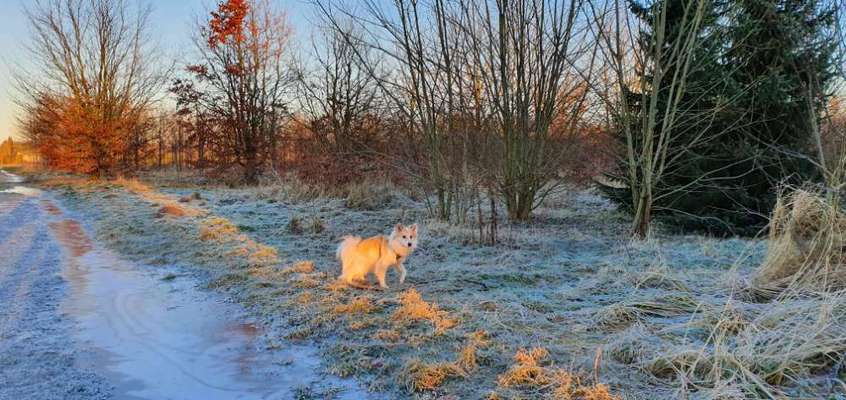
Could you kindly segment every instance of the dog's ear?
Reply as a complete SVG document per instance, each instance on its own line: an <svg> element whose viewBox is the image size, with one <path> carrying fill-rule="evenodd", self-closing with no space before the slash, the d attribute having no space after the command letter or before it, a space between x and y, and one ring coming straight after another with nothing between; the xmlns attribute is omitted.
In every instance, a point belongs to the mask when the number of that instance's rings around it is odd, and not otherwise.
<svg viewBox="0 0 846 400"><path fill-rule="evenodd" d="M417 234L417 230L418 226L416 223L409 227L412 233L413 234Z"/></svg>
<svg viewBox="0 0 846 400"><path fill-rule="evenodd" d="M404 226L400 223L398 223L394 228L396 232L401 232L404 228Z"/></svg>

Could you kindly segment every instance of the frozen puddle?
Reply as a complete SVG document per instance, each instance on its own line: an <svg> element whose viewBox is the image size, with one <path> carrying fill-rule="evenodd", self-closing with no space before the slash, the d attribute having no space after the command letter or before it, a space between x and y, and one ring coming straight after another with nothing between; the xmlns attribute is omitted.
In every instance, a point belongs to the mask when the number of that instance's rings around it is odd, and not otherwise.
<svg viewBox="0 0 846 400"><path fill-rule="evenodd" d="M236 305L224 303L214 294L195 289L190 278L170 276L166 268L152 267L141 268L123 260L92 242L77 221L66 219L50 200L42 200L42 206L50 213L50 230L62 246L66 257L63 275L69 286L69 293L61 309L78 323L77 341L88 355L81 362L105 375L115 387L116 399L294 399L299 388L339 389L338 398L360 399L369 397L352 382L319 374L320 359L314 347L291 345L272 351L263 349L260 329L244 320L244 312Z"/></svg>
<svg viewBox="0 0 846 400"><path fill-rule="evenodd" d="M0 169L0 183L20 183L24 182L25 179L22 177L8 172L4 170Z"/></svg>
<svg viewBox="0 0 846 400"><path fill-rule="evenodd" d="M23 186L14 186L14 187L0 191L0 193L12 194L16 194L33 197L34 196L38 196L42 193L40 190Z"/></svg>

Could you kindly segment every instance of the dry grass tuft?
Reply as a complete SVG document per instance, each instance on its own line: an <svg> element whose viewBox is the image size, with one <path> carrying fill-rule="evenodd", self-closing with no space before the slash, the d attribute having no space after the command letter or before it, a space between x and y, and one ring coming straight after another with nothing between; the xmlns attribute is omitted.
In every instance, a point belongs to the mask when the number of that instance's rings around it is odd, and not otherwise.
<svg viewBox="0 0 846 400"><path fill-rule="evenodd" d="M553 374L553 383L555 386L551 397L556 400L617 400L622 399L618 396L611 394L607 386L603 384L598 384L590 386L582 386L580 378L564 370L556 370Z"/></svg>
<svg viewBox="0 0 846 400"><path fill-rule="evenodd" d="M467 336L467 343L459 353L456 363L457 366L467 373L475 371L478 366L478 350L489 345L489 341L487 332L480 330Z"/></svg>
<svg viewBox="0 0 846 400"><path fill-rule="evenodd" d="M253 242L250 248L249 261L255 265L270 265L278 262L278 252L275 248L258 243Z"/></svg>
<svg viewBox="0 0 846 400"><path fill-rule="evenodd" d="M547 385L552 381L552 377L542 364L549 356L548 350L539 346L531 349L519 349L514 358L516 363L506 372L498 377L498 384L503 387L526 386L531 386L538 387Z"/></svg>
<svg viewBox="0 0 846 400"><path fill-rule="evenodd" d="M643 272L635 276L634 282L633 282L636 288L658 288L682 292L689 292L690 290L684 282L674 276L666 265L657 265L659 266L654 266Z"/></svg>
<svg viewBox="0 0 846 400"><path fill-rule="evenodd" d="M234 243L236 247L229 251L228 256L239 257L246 257L249 263L253 266L264 266L275 265L279 263L279 256L276 248L259 243L255 241L245 234L241 233L240 229L228 219L214 216L203 220L199 228L199 238L204 241L212 241L220 243Z"/></svg>
<svg viewBox="0 0 846 400"><path fill-rule="evenodd" d="M435 363L433 364L425 363L419 360L414 360L406 365L402 374L404 378L406 386L410 391L431 391L437 389L449 378L463 376L463 371L453 363Z"/></svg>
<svg viewBox="0 0 846 400"><path fill-rule="evenodd" d="M478 331L467 335L467 343L458 354L456 361L452 362L443 362L431 364L416 360L407 365L403 374L406 378L406 386L413 391L429 391L434 390L442 385L444 381L452 377L466 377L478 368L478 349L488 346L489 342L487 333L483 331ZM396 331L384 331L380 330L377 334L377 338L393 342L399 340L400 336Z"/></svg>
<svg viewBox="0 0 846 400"><path fill-rule="evenodd" d="M302 260L296 262L292 265L286 268L283 272L286 274L298 273L302 273L306 274L313 273L316 271L315 265L313 261L306 260Z"/></svg>
<svg viewBox="0 0 846 400"><path fill-rule="evenodd" d="M669 379L678 378L686 384L711 391L715 398L758 398L777 399L790 397L785 391L787 386L810 383L809 378L820 373L842 365L846 351L846 337L842 333L846 328L846 292L841 292L781 298L764 306L750 307L741 313L732 305L727 305L724 312L715 317L711 314L703 317L713 326L705 343L692 343L665 348L656 356L642 365L644 370L660 378Z"/></svg>
<svg viewBox="0 0 846 400"><path fill-rule="evenodd" d="M186 216L186 212L184 208L171 205L165 205L160 208L157 213L156 217L161 218L165 216L168 216L180 218Z"/></svg>
<svg viewBox="0 0 846 400"><path fill-rule="evenodd" d="M594 318L594 322L600 327L614 329L624 328L647 317L656 317L667 318L692 313L700 309L703 305L699 303L693 298L687 295L668 295L652 299L642 299L625 301L608 306L599 311Z"/></svg>
<svg viewBox="0 0 846 400"><path fill-rule="evenodd" d="M355 331L369 328L374 327L380 324L380 322L377 318L369 317L361 318L354 320L348 320L348 326L350 330Z"/></svg>
<svg viewBox="0 0 846 400"><path fill-rule="evenodd" d="M222 241L229 240L240 232L238 228L231 222L227 219L219 217L212 217L204 220L201 225L199 235L200 239L207 241L211 240L218 241Z"/></svg>
<svg viewBox="0 0 846 400"><path fill-rule="evenodd" d="M164 205L158 214L162 215L167 214L176 216L178 212L180 217L185 216L202 216L208 212L200 208L185 204L180 203L178 198L157 192L155 189L147 185L136 179L116 178L112 183L123 187L128 191L151 203ZM170 212L162 212L166 207Z"/></svg>
<svg viewBox="0 0 846 400"><path fill-rule="evenodd" d="M379 340L387 342L391 342L392 343L397 342L401 339L400 333L395 330L389 330L381 329L376 332L374 337Z"/></svg>
<svg viewBox="0 0 846 400"><path fill-rule="evenodd" d="M563 397L569 394L564 392L562 397L554 397L555 399L560 400L621 400L621 397L611 393L607 385L601 384L597 384L592 386L582 386L575 388L569 396L570 397Z"/></svg>
<svg viewBox="0 0 846 400"><path fill-rule="evenodd" d="M514 358L516 363L505 373L499 376L497 382L501 387L551 388L550 398L558 400L620 400L619 396L612 395L607 386L599 383L589 386L583 385L579 377L563 369L548 367L544 367L550 355L546 349L539 347L529 349L519 349Z"/></svg>
<svg viewBox="0 0 846 400"><path fill-rule="evenodd" d="M436 334L442 334L447 330L457 325L457 321L449 317L448 313L442 310L434 303L430 304L423 300L421 295L413 288L400 295L400 306L395 312L393 316L393 320L404 321L418 321L425 320L430 321L434 325Z"/></svg>
<svg viewBox="0 0 846 400"><path fill-rule="evenodd" d="M378 309L378 307L374 305L370 298L365 296L357 296L348 303L335 306L334 313L339 314L369 314Z"/></svg>
<svg viewBox="0 0 846 400"><path fill-rule="evenodd" d="M752 282L752 289L758 295L765 298L772 298L787 288L832 291L846 288L846 252L843 245L846 240L846 218L837 200L828 199L818 192L799 189L789 194L780 196L774 209L770 224L769 245L766 259L756 272Z"/></svg>
<svg viewBox="0 0 846 400"><path fill-rule="evenodd" d="M392 184L370 180L366 180L360 183L352 184L347 187L346 204L348 208L359 210L375 210L389 205L394 198L394 194L397 190Z"/></svg>

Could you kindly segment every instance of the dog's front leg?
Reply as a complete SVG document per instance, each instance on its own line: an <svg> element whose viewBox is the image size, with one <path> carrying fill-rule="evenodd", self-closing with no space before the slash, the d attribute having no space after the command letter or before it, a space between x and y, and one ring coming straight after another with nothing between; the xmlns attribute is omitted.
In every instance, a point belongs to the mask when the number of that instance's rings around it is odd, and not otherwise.
<svg viewBox="0 0 846 400"><path fill-rule="evenodd" d="M397 270L398 270L400 274L399 279L399 283L402 284L404 283L406 276L407 272L404 266L401 262L397 264Z"/></svg>
<svg viewBox="0 0 846 400"><path fill-rule="evenodd" d="M379 286L383 289L388 289L388 286L386 284L386 275L388 266L381 262L374 268L374 274L379 282Z"/></svg>

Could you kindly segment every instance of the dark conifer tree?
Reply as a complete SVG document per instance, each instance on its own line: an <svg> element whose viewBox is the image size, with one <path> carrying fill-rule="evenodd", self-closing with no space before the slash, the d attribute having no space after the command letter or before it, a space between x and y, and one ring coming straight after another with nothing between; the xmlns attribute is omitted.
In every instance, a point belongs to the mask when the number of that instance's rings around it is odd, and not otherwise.
<svg viewBox="0 0 846 400"><path fill-rule="evenodd" d="M739 0L713 2L711 11L702 26L702 46L697 51L695 68L688 77L686 93L679 107L679 115L672 132L674 159L656 189L655 214L670 217L676 226L719 234L754 234L764 227L775 200L777 186L782 183L801 183L815 178L815 170L807 157L811 156L809 120L813 115L807 99L810 92L817 111L827 102L826 90L832 77L833 41L831 37L834 20L833 10L819 0ZM632 1L632 12L645 23L646 29L640 33L640 46L649 45L654 39L650 24L657 4L645 5ZM671 0L667 17L668 31L671 35L687 0ZM628 190L607 187L603 190L625 208L631 208L631 196ZM634 114L638 115L640 94L633 90L629 94ZM625 171L627 159L620 157L620 170ZM643 84L644 90L654 90Z"/></svg>

